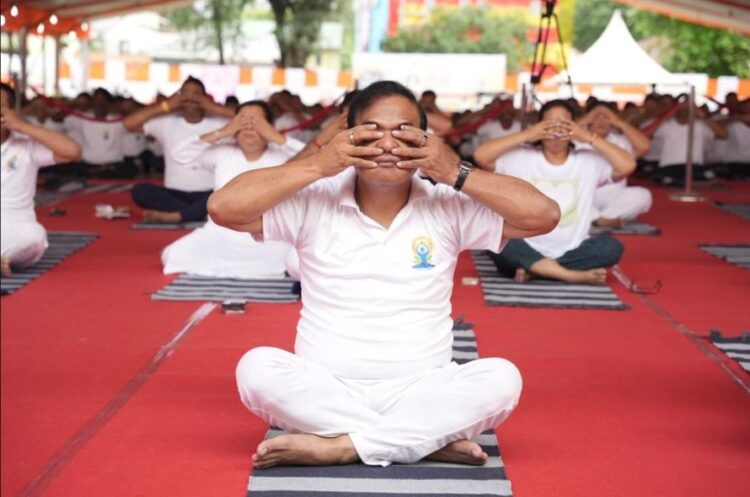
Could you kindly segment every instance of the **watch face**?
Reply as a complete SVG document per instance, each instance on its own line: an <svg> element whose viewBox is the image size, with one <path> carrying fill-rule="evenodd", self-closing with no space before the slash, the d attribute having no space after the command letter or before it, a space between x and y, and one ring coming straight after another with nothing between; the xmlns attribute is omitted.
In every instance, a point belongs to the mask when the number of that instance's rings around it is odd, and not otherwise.
<svg viewBox="0 0 750 497"><path fill-rule="evenodd" d="M462 160L460 161L459 162L459 167L471 169L474 169L475 167L473 164L467 161Z"/></svg>

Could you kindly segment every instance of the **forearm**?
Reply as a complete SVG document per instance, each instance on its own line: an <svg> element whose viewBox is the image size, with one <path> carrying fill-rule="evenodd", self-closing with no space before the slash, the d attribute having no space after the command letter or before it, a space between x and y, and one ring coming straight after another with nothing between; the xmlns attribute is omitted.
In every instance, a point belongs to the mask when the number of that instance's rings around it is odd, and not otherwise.
<svg viewBox="0 0 750 497"><path fill-rule="evenodd" d="M474 153L474 160L478 167L486 171L494 171L494 165L496 160L504 154L524 144L526 135L522 132L509 135L485 142L478 147Z"/></svg>
<svg viewBox="0 0 750 497"><path fill-rule="evenodd" d="M312 157L287 163L284 167L265 168L246 172L236 177L211 195L208 201L208 211L213 221L222 226L241 231L259 221L265 212L322 177Z"/></svg>
<svg viewBox="0 0 750 497"><path fill-rule="evenodd" d="M527 233L527 236L534 236L550 232L557 224L560 217L559 205L553 200L541 193L538 189L528 182L521 179L506 175L493 173L481 170L474 170L467 178L462 191L501 216L505 222Z"/></svg>
<svg viewBox="0 0 750 497"><path fill-rule="evenodd" d="M725 126L721 123L720 123L708 118L702 120L707 124L714 134L715 138L720 139L725 139L729 136Z"/></svg>
<svg viewBox="0 0 750 497"><path fill-rule="evenodd" d="M646 155L651 150L651 142L648 136L635 127L622 120L618 125L620 129L630 143L633 149L636 158Z"/></svg>
<svg viewBox="0 0 750 497"><path fill-rule="evenodd" d="M50 149L53 153L57 162L70 162L79 160L81 155L81 148L79 144L67 135L25 122L19 126L18 131L25 134Z"/></svg>
<svg viewBox="0 0 750 497"><path fill-rule="evenodd" d="M609 163L613 170L613 178L620 179L628 176L635 170L636 166L635 158L623 149L615 145L600 137L596 137L591 143L594 149L602 155Z"/></svg>
<svg viewBox="0 0 750 497"><path fill-rule="evenodd" d="M168 105L164 105L163 103L157 103L134 112L123 119L123 124L126 129L132 132L143 132L143 124L152 119L160 115L167 113Z"/></svg>
<svg viewBox="0 0 750 497"><path fill-rule="evenodd" d="M225 117L230 119L234 117L236 114L235 110L225 106L216 103L212 103L211 105L206 108L207 112L219 116Z"/></svg>

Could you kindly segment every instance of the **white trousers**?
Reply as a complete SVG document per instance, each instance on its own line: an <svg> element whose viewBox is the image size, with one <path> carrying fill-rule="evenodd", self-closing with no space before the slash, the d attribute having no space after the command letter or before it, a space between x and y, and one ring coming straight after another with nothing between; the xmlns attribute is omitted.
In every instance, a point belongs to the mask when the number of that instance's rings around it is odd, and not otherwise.
<svg viewBox="0 0 750 497"><path fill-rule="evenodd" d="M631 220L649 211L652 204L652 194L648 189L636 186L630 187L625 187L616 183L602 186L596 190L594 198L594 205L598 212L598 216L607 219L614 219Z"/></svg>
<svg viewBox="0 0 750 497"><path fill-rule="evenodd" d="M3 257L7 257L13 266L21 268L33 265L41 258L48 246L47 236L44 227L34 220L16 220L11 218L3 217L0 223L0 253Z"/></svg>
<svg viewBox="0 0 750 497"><path fill-rule="evenodd" d="M498 358L479 359L462 365L452 363L403 378L379 380L354 380L337 377L321 366L284 350L267 347L260 347L248 351L239 362L236 373L240 397L247 408L262 419L291 433L308 433L326 437L348 434L360 458L365 464L386 466L393 462L404 463L415 462L457 440L470 439L482 432L495 427L507 418L517 405L523 387L519 370L507 360Z"/></svg>

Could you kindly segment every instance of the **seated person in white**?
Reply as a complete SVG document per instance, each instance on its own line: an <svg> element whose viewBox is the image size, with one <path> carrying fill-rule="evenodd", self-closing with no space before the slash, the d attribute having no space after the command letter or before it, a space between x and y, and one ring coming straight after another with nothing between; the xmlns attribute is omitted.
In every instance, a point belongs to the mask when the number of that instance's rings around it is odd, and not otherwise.
<svg viewBox="0 0 750 497"><path fill-rule="evenodd" d="M450 299L458 252L469 249L499 249L503 239L544 233L556 224L559 214L556 204L525 181L468 168L438 137L425 133L426 119L413 94L399 83L380 81L362 90L351 103L348 116L349 130L342 131L320 151L278 167L245 172L210 196L209 213L219 225L294 244L299 253L303 303L294 353L264 346L246 352L236 371L241 400L254 414L290 433L261 442L252 458L257 469L282 464L343 464L360 460L373 466L415 462L423 458L482 465L488 457L470 438L501 423L515 409L521 390L521 378L515 366L501 358L484 358L461 365L451 362L452 326ZM413 174L419 169L438 183L434 187Z"/></svg>
<svg viewBox="0 0 750 497"><path fill-rule="evenodd" d="M689 110L687 102L683 102L675 113L673 118L661 122L656 128L649 130L654 139L659 139L663 143L658 166L653 175L655 181L662 186L679 186L684 185L688 148ZM705 149L709 140L727 138L727 132L723 124L710 118L704 110L696 107L695 111L694 130L692 145L693 180L710 180L716 177L715 172L706 165L705 154Z"/></svg>
<svg viewBox="0 0 750 497"><path fill-rule="evenodd" d="M236 116L228 124L214 131L190 139L176 147L175 159L181 163L204 169L212 173L214 178L214 189L219 189L236 176L250 170L281 165L303 148L304 144L281 134L272 127L273 116L268 105L262 101L250 101L238 107ZM206 224L174 242L164 249L162 256L165 274L182 272L196 275L246 279L282 279L289 263L289 274L297 276L296 253L289 243L281 242L259 243L246 233L241 233L217 225L209 218Z"/></svg>
<svg viewBox="0 0 750 497"><path fill-rule="evenodd" d="M594 200L594 205L598 213L593 225L609 227L621 227L625 221L632 220L650 210L653 201L651 192L646 188L635 186L627 187L627 180L623 178L603 185L596 189ZM592 106L587 114L579 120L578 124L624 150L636 159L648 153L650 148L650 141L646 135L636 128L625 121L604 102L598 102ZM587 143L575 142L576 149L592 148Z"/></svg>
<svg viewBox="0 0 750 497"><path fill-rule="evenodd" d="M622 243L610 236L589 237L589 230L596 214L594 195L597 188L614 180L626 177L635 169L635 160L630 154L573 122L574 112L567 101L553 100L545 104L540 111L540 122L519 133L486 142L477 149L474 156L479 166L529 181L544 193L557 201L562 214L560 223L551 233L519 240L511 240L500 254L490 254L501 273L522 282L532 276L584 284L603 284L606 279L606 268L618 263L623 251ZM590 144L594 150L575 151L572 139Z"/></svg>
<svg viewBox="0 0 750 497"><path fill-rule="evenodd" d="M34 199L38 169L45 166L78 160L81 154L81 147L74 141L65 135L24 121L14 109L15 94L13 89L6 84L0 84L0 139L2 143L0 151L0 182L1 186L0 203L1 226L0 249L2 276L9 276L14 268L22 268L32 265L41 258L48 246L45 230L37 221L34 209Z"/></svg>
<svg viewBox="0 0 750 497"><path fill-rule="evenodd" d="M745 178L750 177L750 98L747 98L737 105L737 111L733 114L729 116L726 127L728 135L725 151L725 162L728 169L728 173L731 178Z"/></svg>
<svg viewBox="0 0 750 497"><path fill-rule="evenodd" d="M188 139L221 127L234 115L234 111L215 103L206 93L203 82L190 76L183 83L180 90L169 98L138 110L127 116L122 122L129 132L141 132L158 140L162 146L165 164L164 187L148 183L136 184L132 191L133 201L144 209L144 221L156 223L177 223L203 221L207 217L206 202L213 185L213 176L210 171L190 168L175 159L178 145ZM209 117L210 113L222 117Z"/></svg>

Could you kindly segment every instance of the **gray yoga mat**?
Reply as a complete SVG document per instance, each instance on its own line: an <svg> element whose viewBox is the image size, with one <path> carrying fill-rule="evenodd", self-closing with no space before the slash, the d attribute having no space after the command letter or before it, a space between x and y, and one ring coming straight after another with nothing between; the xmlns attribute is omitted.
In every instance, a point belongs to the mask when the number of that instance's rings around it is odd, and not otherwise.
<svg viewBox="0 0 750 497"><path fill-rule="evenodd" d="M222 302L228 300L262 303L291 303L299 300L299 283L290 278L271 280L256 280L221 278L217 278L184 274L180 274L176 279L163 288L152 294L152 300L193 301L215 301Z"/></svg>
<svg viewBox="0 0 750 497"><path fill-rule="evenodd" d="M717 244L713 245L709 244L699 244L700 249L709 254L722 259L734 265L744 269L750 269L750 245L744 244Z"/></svg>

